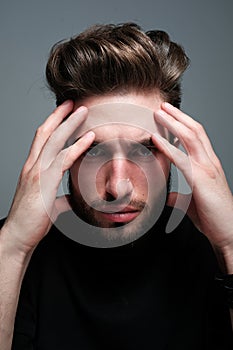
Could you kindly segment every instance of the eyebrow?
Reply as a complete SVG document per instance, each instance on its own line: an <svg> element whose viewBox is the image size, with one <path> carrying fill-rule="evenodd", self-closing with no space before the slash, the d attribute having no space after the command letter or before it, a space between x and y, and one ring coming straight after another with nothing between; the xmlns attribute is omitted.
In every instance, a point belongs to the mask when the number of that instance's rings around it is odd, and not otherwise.
<svg viewBox="0 0 233 350"><path fill-rule="evenodd" d="M155 146L152 141L152 139L150 136L149 138L145 138L138 141L134 141L140 143L144 146L147 147L155 147Z"/></svg>
<svg viewBox="0 0 233 350"><path fill-rule="evenodd" d="M151 137L144 137L144 138L136 140L126 139L128 140L137 143L139 143L144 146L151 149L157 149L157 147L153 144L152 139ZM97 138L89 147L89 149L93 148L102 143L107 141L105 141L100 139L98 140ZM78 141L78 140L82 138L82 136L79 136L73 143L73 144ZM122 139L124 139L123 137Z"/></svg>
<svg viewBox="0 0 233 350"><path fill-rule="evenodd" d="M153 144L152 139L150 136L149 138L145 138L137 140L126 139L126 140L130 142L131 140L134 143L139 143L144 146L148 148L155 148L157 147ZM104 142L106 142L106 141L99 139L101 140L95 140L89 147L89 148L93 148L98 145ZM79 140L82 137L78 138L75 142ZM124 138L122 138L123 139L124 141Z"/></svg>

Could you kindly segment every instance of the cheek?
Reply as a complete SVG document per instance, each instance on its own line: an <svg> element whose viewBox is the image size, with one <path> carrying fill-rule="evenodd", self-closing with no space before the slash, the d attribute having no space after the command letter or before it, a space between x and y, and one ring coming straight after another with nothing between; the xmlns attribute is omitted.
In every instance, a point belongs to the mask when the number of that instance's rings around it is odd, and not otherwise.
<svg viewBox="0 0 233 350"><path fill-rule="evenodd" d="M160 183L161 185L162 186L165 181L166 183L166 177L164 171L159 162L156 162L153 166L144 168L144 173L147 181L150 186L150 188L157 187Z"/></svg>
<svg viewBox="0 0 233 350"><path fill-rule="evenodd" d="M129 162L127 166L127 176L133 184L134 190L136 196L145 198L151 195L154 196L157 192L161 192L162 189L166 187L167 180L169 175L170 165L169 161L163 155L156 155L156 159L151 162L138 162L137 164ZM77 192L82 193L86 197L102 197L105 190L107 179L112 176L112 172L107 165L103 166L96 164L82 162L79 160L74 164L70 170L72 182Z"/></svg>
<svg viewBox="0 0 233 350"><path fill-rule="evenodd" d="M100 166L97 164L93 162L87 162L80 160L76 162L70 170L73 185L78 193L80 193L84 200L88 202L92 199L95 198L99 197L100 193L98 193L99 191L97 190L99 186L97 186L98 182L101 178L103 184L103 178L99 177L98 174Z"/></svg>
<svg viewBox="0 0 233 350"><path fill-rule="evenodd" d="M147 184L148 190L148 197L154 198L160 195L164 192L164 196L166 194L167 188L167 183L169 175L170 169L170 164L168 160L164 157L156 156L156 160L151 163L147 164L145 164L143 169L144 171L144 177L146 177Z"/></svg>
<svg viewBox="0 0 233 350"><path fill-rule="evenodd" d="M170 170L170 163L168 159L161 154L159 153L155 155L154 155L153 159L148 161L142 162L141 161L140 166L146 176L146 177L153 178L155 182L157 178L168 178L168 177Z"/></svg>
<svg viewBox="0 0 233 350"><path fill-rule="evenodd" d="M157 166L157 171L163 172L164 177L167 179L168 179L170 171L170 167L171 163L170 162L165 156L161 154L157 154L156 156Z"/></svg>
<svg viewBox="0 0 233 350"><path fill-rule="evenodd" d="M81 185L82 189L88 189L90 185L91 181L91 172L86 169L85 171L85 168L81 166L82 162L80 159L79 160L74 163L74 164L70 169L70 173L73 186L76 190L78 192L80 192L80 187ZM81 173L80 171L81 168Z"/></svg>

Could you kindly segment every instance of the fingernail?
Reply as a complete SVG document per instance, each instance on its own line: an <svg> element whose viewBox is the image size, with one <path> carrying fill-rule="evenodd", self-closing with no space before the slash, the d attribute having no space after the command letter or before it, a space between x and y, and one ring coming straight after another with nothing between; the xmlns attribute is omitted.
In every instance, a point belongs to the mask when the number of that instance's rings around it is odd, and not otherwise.
<svg viewBox="0 0 233 350"><path fill-rule="evenodd" d="M155 115L161 116L161 117L165 118L166 117L166 113L162 110L161 109L157 111L156 111Z"/></svg>
<svg viewBox="0 0 233 350"><path fill-rule="evenodd" d="M92 131L87 132L84 136L86 138L92 139L95 135L96 134Z"/></svg>
<svg viewBox="0 0 233 350"><path fill-rule="evenodd" d="M83 118L87 117L87 111L88 111L86 107L82 106L78 108L73 112L74 117Z"/></svg>
<svg viewBox="0 0 233 350"><path fill-rule="evenodd" d="M164 102L163 104L165 108L170 109L174 109L175 107L169 103L168 102Z"/></svg>
<svg viewBox="0 0 233 350"><path fill-rule="evenodd" d="M65 100L62 105L64 106L68 105L73 101L71 100Z"/></svg>
<svg viewBox="0 0 233 350"><path fill-rule="evenodd" d="M76 113L82 112L81 113L85 111L87 111L87 107L83 106L79 107L75 110L75 114Z"/></svg>

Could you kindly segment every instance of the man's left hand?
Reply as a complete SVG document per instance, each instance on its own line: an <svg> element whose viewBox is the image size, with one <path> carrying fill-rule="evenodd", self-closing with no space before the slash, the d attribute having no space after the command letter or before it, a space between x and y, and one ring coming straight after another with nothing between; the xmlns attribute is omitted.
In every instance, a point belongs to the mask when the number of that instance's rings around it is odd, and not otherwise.
<svg viewBox="0 0 233 350"><path fill-rule="evenodd" d="M232 270L233 268L233 198L220 162L213 149L209 139L202 125L197 122L187 115L168 103L163 103L160 110L155 113L155 121L170 131L180 142L186 151L184 152L156 133L152 137L153 142L158 150L166 156L184 175L192 190L192 198L189 206L187 212L194 224L200 231L206 235L215 249L232 261ZM170 193L168 197L168 205L172 206L176 203L181 210L187 196L175 193ZM179 196L179 202L176 200Z"/></svg>

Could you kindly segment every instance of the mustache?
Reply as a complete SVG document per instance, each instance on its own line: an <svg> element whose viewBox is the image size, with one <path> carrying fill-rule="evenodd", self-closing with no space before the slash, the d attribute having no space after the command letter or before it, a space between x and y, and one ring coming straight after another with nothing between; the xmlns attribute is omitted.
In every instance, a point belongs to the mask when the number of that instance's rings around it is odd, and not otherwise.
<svg viewBox="0 0 233 350"><path fill-rule="evenodd" d="M112 212L124 210L126 208L130 208L131 211L142 211L146 206L147 208L147 203L143 201L134 199L127 201L124 199L117 199L113 201L104 201L100 199L97 199L92 201L90 206L94 209L99 211Z"/></svg>

